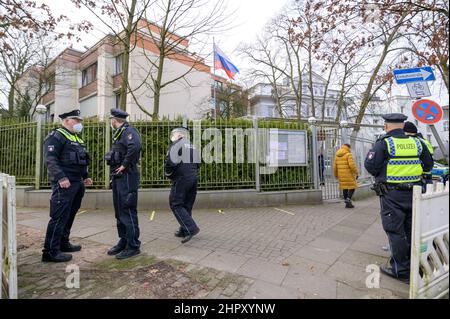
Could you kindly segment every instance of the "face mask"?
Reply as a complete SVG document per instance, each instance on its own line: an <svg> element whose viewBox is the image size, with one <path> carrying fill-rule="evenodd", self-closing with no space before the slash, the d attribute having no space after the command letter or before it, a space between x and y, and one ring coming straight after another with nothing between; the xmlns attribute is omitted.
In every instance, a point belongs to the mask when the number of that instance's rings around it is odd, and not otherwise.
<svg viewBox="0 0 450 319"><path fill-rule="evenodd" d="M83 129L83 127L82 123L78 123L74 125L73 124L73 129L75 132L76 133L81 133Z"/></svg>

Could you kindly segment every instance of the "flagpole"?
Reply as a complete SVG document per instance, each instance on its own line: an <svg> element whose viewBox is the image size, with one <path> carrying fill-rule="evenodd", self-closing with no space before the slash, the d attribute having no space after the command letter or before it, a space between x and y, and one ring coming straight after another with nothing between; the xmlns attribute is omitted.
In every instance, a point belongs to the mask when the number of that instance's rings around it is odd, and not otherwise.
<svg viewBox="0 0 450 319"><path fill-rule="evenodd" d="M214 119L217 120L217 97L216 92L217 90L215 76L216 71L215 60L216 55L215 54L215 39L213 36L213 90L214 108Z"/></svg>

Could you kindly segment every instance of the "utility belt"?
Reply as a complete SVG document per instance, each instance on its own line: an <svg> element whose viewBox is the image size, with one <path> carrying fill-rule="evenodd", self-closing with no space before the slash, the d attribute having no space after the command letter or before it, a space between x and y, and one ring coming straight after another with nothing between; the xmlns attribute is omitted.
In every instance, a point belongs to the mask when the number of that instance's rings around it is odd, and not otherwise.
<svg viewBox="0 0 450 319"><path fill-rule="evenodd" d="M406 183L396 184L380 182L376 182L371 188L374 192L375 191L377 196L383 196L387 195L390 191L394 190L403 191L412 191L415 185L416 186L420 184L414 183Z"/></svg>

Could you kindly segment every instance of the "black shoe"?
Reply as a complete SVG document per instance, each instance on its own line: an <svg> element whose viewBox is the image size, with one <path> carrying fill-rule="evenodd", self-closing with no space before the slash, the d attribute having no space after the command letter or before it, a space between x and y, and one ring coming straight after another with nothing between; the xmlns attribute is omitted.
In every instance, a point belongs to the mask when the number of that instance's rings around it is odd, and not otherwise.
<svg viewBox="0 0 450 319"><path fill-rule="evenodd" d="M80 245L74 245L69 242L67 243L61 244L61 252L77 252L81 250L82 248L82 246Z"/></svg>
<svg viewBox="0 0 450 319"><path fill-rule="evenodd" d="M125 259L130 258L137 255L141 253L140 249L126 249L124 250L123 250L117 255L116 256L117 259L121 260Z"/></svg>
<svg viewBox="0 0 450 319"><path fill-rule="evenodd" d="M352 200L347 200L345 201L346 205L345 208L350 208L348 209L354 208L354 206L351 201Z"/></svg>
<svg viewBox="0 0 450 319"><path fill-rule="evenodd" d="M174 235L176 237L182 238L186 237L186 235L184 231L179 230L175 232Z"/></svg>
<svg viewBox="0 0 450 319"><path fill-rule="evenodd" d="M384 265L380 266L380 271L385 274L400 281L404 283L409 284L410 280L409 277L397 276L391 267L387 265Z"/></svg>
<svg viewBox="0 0 450 319"><path fill-rule="evenodd" d="M189 235L185 236L183 240L180 242L184 244L185 243L189 242L194 236L198 234L200 230L199 229L197 230L193 233L192 233Z"/></svg>
<svg viewBox="0 0 450 319"><path fill-rule="evenodd" d="M122 252L124 249L125 251L125 247L117 245L116 245L110 249L107 253L109 256L113 256L118 254Z"/></svg>
<svg viewBox="0 0 450 319"><path fill-rule="evenodd" d="M61 252L56 253L44 252L43 253L42 258L42 262L49 262L60 263L67 262L71 260L72 260L72 255L68 254L65 254Z"/></svg>

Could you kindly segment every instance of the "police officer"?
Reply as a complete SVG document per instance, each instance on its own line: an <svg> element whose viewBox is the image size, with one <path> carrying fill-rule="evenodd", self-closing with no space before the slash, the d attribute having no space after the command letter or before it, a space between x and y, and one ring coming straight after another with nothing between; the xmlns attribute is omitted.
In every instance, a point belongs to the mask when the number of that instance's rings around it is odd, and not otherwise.
<svg viewBox="0 0 450 319"><path fill-rule="evenodd" d="M112 180L113 200L117 225L118 235L120 239L118 243L108 251L108 255L114 256L118 259L124 259L132 257L140 253L140 245L137 206L140 175L138 165L140 157L141 147L141 139L136 129L129 124L126 120L129 114L119 109L111 109L111 114L110 118L113 131L112 142L112 149L105 157L107 163L110 167L110 172Z"/></svg>
<svg viewBox="0 0 450 319"><path fill-rule="evenodd" d="M424 139L423 134L419 133L417 128L415 124L411 122L405 122L404 130L405 134L412 137L417 138L423 143L426 145L432 157L434 156L434 149L432 145L428 140ZM431 171L427 172L424 171L423 176L426 185L427 184L433 184L432 175Z"/></svg>
<svg viewBox="0 0 450 319"><path fill-rule="evenodd" d="M47 229L42 258L42 262L66 262L72 260L72 255L64 253L67 252L75 252L80 251L82 247L78 245L71 244L69 240L70 233L76 214L80 207L85 190L85 186L92 186L92 181L88 175L89 156L87 152L83 140L76 134L81 133L83 127L79 109L59 115L62 120L62 127L54 130L47 136L44 142L44 154L52 189L52 193L50 201L50 219Z"/></svg>
<svg viewBox="0 0 450 319"><path fill-rule="evenodd" d="M432 158L425 144L417 139L406 136L403 130L406 115L395 113L382 116L385 121L385 130L387 134L378 139L374 146L367 155L365 162L365 169L375 177L376 182L375 189L380 197L382 226L388 236L391 253L390 264L381 266L380 270L387 275L409 283L412 216L412 201L413 185L421 185L421 177L424 171L430 171L433 164Z"/></svg>
<svg viewBox="0 0 450 319"><path fill-rule="evenodd" d="M183 238L182 243L186 243L199 233L199 228L192 217L192 209L196 198L197 190L197 177L200 164L200 156L194 145L189 141L188 136L189 132L187 128L179 127L172 130L170 138L172 142L167 153L165 165L165 175L171 180L172 184L169 200L170 205L175 217L180 225L179 229L175 234L176 237Z"/></svg>

